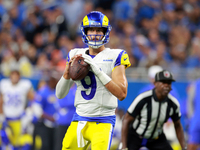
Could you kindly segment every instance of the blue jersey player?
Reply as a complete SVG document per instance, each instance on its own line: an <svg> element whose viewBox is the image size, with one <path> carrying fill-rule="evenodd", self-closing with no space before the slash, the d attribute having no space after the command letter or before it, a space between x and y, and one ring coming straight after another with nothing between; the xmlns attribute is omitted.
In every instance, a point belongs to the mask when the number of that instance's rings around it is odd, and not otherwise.
<svg viewBox="0 0 200 150"><path fill-rule="evenodd" d="M188 113L189 118L190 116L189 131L189 137L188 146L188 150L199 150L200 148L200 121L199 117L200 111L200 95L199 91L200 85L200 79L198 79L190 85L188 92L188 100L187 98L188 104L187 103Z"/></svg>
<svg viewBox="0 0 200 150"><path fill-rule="evenodd" d="M114 49L106 48L105 45L109 40L109 34L111 30L111 26L109 21L107 17L100 12L96 11L92 11L84 17L81 26L82 38L83 42L90 46L87 48L76 48L71 50L68 55L67 64L63 75L59 81L56 87L56 95L58 98L62 98L66 96L73 82L70 78L69 73L69 66L73 59L81 55L86 63L90 64L90 70L87 76L83 80L75 81L77 88L75 98L75 103L76 111L73 117L72 122L63 140L62 150L85 150L91 143L91 149L96 150L109 150L112 138L113 130L115 123L115 110L118 106L117 101L118 98L121 102L127 95L127 89L128 83L125 74L125 69L131 65L127 54L125 50L119 49Z"/></svg>

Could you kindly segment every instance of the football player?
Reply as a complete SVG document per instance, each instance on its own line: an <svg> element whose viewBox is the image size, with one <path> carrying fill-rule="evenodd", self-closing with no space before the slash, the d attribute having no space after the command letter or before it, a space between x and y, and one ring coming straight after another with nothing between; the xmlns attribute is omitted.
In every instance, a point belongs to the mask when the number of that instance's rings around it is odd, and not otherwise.
<svg viewBox="0 0 200 150"><path fill-rule="evenodd" d="M77 88L75 98L75 103L76 111L74 115L70 126L63 140L62 150L85 150L91 143L91 149L107 150L110 149L111 141L116 118L115 114L115 110L118 105L118 98L121 102L127 95L127 85L128 87L127 79L125 75L125 69L131 65L129 59L128 55L126 51L121 49L114 49L106 48L105 45L109 40L109 35L111 30L111 26L107 16L97 11L92 11L84 17L81 26L82 38L83 42L89 46L88 48L77 48L73 49L69 52L67 60L67 64L63 75L59 81L56 88L56 95L58 98L62 98L66 96L73 82L70 78L69 71L69 66L74 58L78 56L82 56L85 62L89 64L91 69L88 74L85 78L81 80L75 81Z"/></svg>
<svg viewBox="0 0 200 150"><path fill-rule="evenodd" d="M0 104L1 102L0 109L0 125L5 124L7 124L10 128L12 132L12 135L8 137L10 142L14 147L14 149L18 149L18 148L23 145L20 145L20 141L22 136L22 132L21 127L22 129L21 122L21 118L23 114L28 103L28 100L32 100L34 97L34 93L33 89L32 84L29 80L20 78L20 72L17 70L12 70L9 78L2 79L0 83Z"/></svg>

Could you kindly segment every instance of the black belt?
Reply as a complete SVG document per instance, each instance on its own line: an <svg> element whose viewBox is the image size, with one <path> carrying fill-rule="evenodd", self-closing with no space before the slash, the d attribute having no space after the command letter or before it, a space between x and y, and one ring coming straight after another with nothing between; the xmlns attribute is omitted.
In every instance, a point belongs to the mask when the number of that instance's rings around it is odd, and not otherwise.
<svg viewBox="0 0 200 150"><path fill-rule="evenodd" d="M146 138L141 135L138 134L135 129L133 129L133 133L139 137L140 139L153 140L157 140L163 133L163 132L159 135L157 137L153 138L149 139L151 138Z"/></svg>

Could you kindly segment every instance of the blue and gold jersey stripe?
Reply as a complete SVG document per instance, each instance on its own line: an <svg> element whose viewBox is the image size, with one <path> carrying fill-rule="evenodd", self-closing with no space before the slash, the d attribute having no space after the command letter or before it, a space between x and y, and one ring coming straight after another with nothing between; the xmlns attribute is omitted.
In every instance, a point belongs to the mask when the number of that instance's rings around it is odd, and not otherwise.
<svg viewBox="0 0 200 150"><path fill-rule="evenodd" d="M127 68L131 66L130 60L129 62L129 57L126 51L123 50L118 56L118 57L114 66L114 67L113 71L117 66L122 65L124 65L126 69Z"/></svg>

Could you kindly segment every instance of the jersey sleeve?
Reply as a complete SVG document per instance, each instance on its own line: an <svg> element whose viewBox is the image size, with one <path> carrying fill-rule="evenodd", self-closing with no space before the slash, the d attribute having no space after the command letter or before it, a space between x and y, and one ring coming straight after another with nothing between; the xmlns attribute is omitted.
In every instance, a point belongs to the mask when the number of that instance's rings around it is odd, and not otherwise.
<svg viewBox="0 0 200 150"><path fill-rule="evenodd" d="M140 115L140 113L145 104L145 100L142 100L142 98L140 94L139 96L138 96L134 99L132 103L129 107L127 111L131 116L135 118L139 115Z"/></svg>
<svg viewBox="0 0 200 150"><path fill-rule="evenodd" d="M173 96L170 94L168 94L168 98L172 101L169 102L171 102L170 106L171 104L170 113L169 115L173 121L174 122L175 122L181 118L180 104L178 100Z"/></svg>
<svg viewBox="0 0 200 150"><path fill-rule="evenodd" d="M171 117L171 118L173 121L174 122L175 122L181 118L180 105L177 105L173 107L173 112L174 112Z"/></svg>
<svg viewBox="0 0 200 150"><path fill-rule="evenodd" d="M127 68L131 66L130 60L129 62L129 57L126 51L122 50L119 54L117 58L115 63L114 68L120 65L124 65L126 69Z"/></svg>
<svg viewBox="0 0 200 150"><path fill-rule="evenodd" d="M8 85L8 79L4 79L0 80L0 94L3 94L4 92L5 87Z"/></svg>
<svg viewBox="0 0 200 150"><path fill-rule="evenodd" d="M70 59L70 53L69 51L66 61L67 59L66 63L66 67L69 63Z"/></svg>
<svg viewBox="0 0 200 150"><path fill-rule="evenodd" d="M30 80L27 80L26 82L26 86L28 90L29 90L33 89L33 86Z"/></svg>

